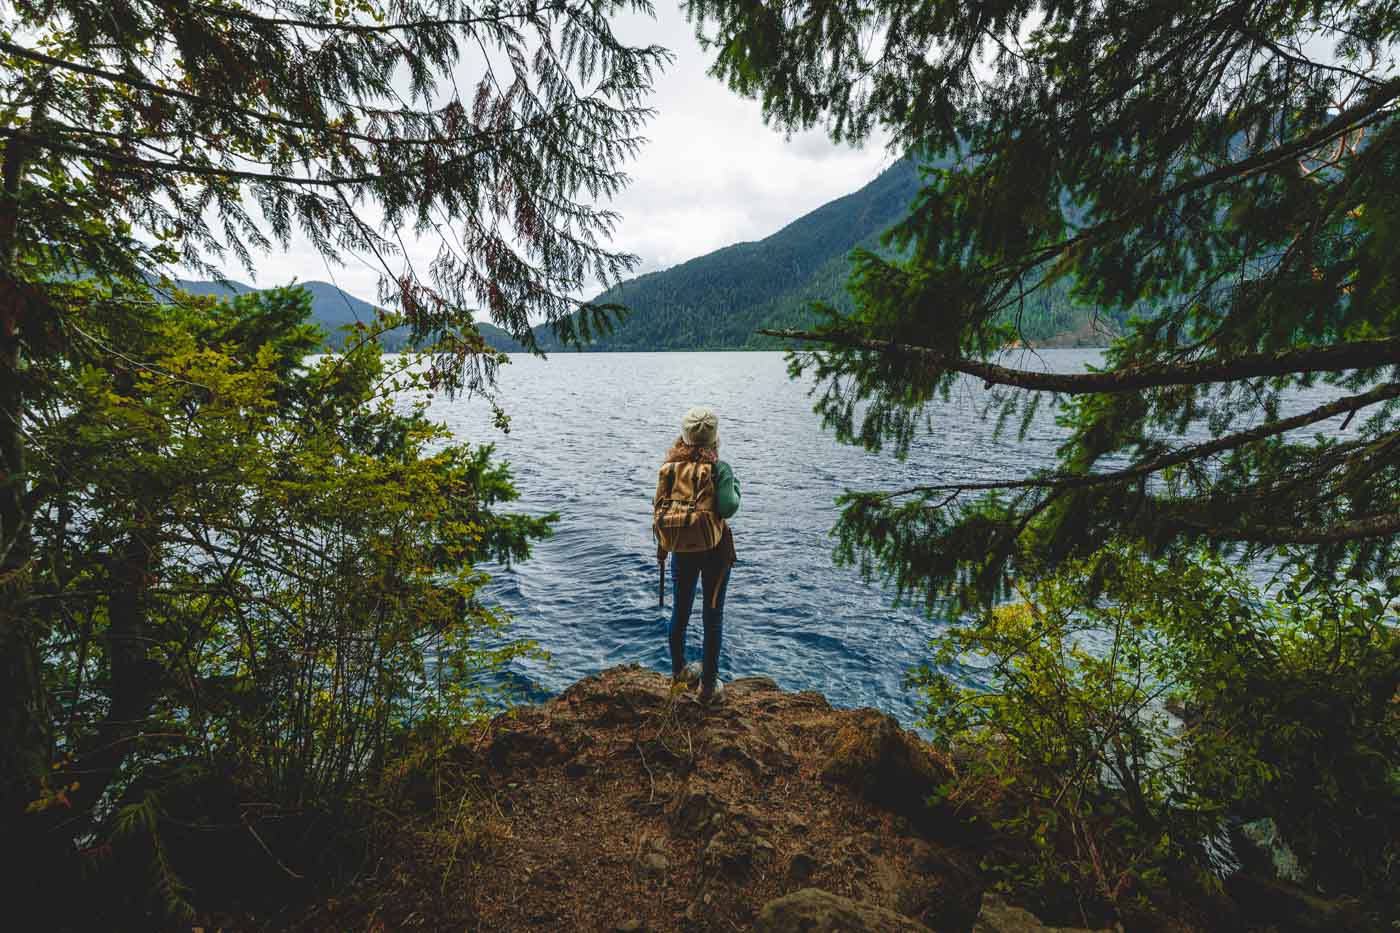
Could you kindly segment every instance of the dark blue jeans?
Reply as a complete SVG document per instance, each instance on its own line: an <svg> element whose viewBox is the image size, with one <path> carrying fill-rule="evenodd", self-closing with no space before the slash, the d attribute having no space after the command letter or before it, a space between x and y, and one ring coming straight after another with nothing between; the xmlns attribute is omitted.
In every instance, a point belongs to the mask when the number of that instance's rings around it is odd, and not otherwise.
<svg viewBox="0 0 1400 933"><path fill-rule="evenodd" d="M718 674L718 662L722 639L722 615L730 568L712 551L671 554L673 593L673 611L669 632L669 639L673 676L679 676L685 667L685 636L693 605L697 581L702 581L702 611L703 627L702 686L712 689Z"/></svg>

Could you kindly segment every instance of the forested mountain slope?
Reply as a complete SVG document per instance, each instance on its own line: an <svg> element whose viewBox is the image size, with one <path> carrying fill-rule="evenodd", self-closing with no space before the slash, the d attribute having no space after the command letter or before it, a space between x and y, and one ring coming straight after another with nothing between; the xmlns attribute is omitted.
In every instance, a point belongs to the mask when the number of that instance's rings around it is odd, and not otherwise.
<svg viewBox="0 0 1400 933"><path fill-rule="evenodd" d="M914 161L902 158L860 190L819 207L762 240L735 244L673 267L629 280L595 298L599 302L614 302L628 306L629 316L609 335L598 337L588 348L598 350L701 350L777 347L781 342L754 333L759 328L802 328L816 322L810 304L818 300L844 311L852 307L846 286L851 270L850 255L856 247L884 253L879 236L904 217L922 184ZM1043 344L1102 345L1109 321L1096 328L1089 310L1070 303L1064 285L1030 299L1021 315L1021 333L1025 340ZM552 333L536 330L542 347L558 349Z"/></svg>
<svg viewBox="0 0 1400 933"><path fill-rule="evenodd" d="M830 300L844 298L849 252L858 245L873 246L877 236L903 216L921 185L913 161L899 160L861 190L823 205L762 240L734 244L676 266L629 280L597 297L596 301L622 303L631 313L613 332L592 342L593 350L686 350L736 348L755 345L753 331L802 306L814 297ZM556 346L551 335L540 335L546 346Z"/></svg>
<svg viewBox="0 0 1400 933"><path fill-rule="evenodd" d="M762 240L737 243L666 269L630 279L596 297L594 301L624 304L630 312L613 332L591 341L587 349L605 351L755 349L781 346L779 341L754 333L760 328L803 328L816 322L810 306L816 300L846 311L852 307L846 286L851 270L850 255L857 247L883 253L879 237L905 215L922 184L914 161L902 158L861 189L815 209ZM1091 322L1091 312L1070 302L1064 284L1029 299L1020 321L1023 339L1044 345L1100 345L1113 321ZM340 346L339 328L356 321L368 323L374 318L374 306L324 281L301 283L313 298L313 318L330 333L330 347ZM180 281L179 286L195 294L231 295L255 290L240 282ZM479 326L490 344L511 353L521 351L521 345L498 327L484 323ZM400 350L406 343L405 329L385 333L381 341L387 350ZM562 349L554 334L542 326L535 331L542 348L552 351Z"/></svg>

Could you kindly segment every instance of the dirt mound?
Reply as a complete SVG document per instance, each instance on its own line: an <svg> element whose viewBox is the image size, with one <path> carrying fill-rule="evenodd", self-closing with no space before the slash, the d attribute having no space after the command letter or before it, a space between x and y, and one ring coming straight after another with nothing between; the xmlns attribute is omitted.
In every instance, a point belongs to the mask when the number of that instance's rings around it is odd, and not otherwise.
<svg viewBox="0 0 1400 933"><path fill-rule="evenodd" d="M819 693L785 693L767 678L743 678L728 684L721 707L704 709L690 692L673 693L665 676L635 667L621 667L584 679L550 702L500 716L476 746L452 751L475 774L474 793L460 802L451 833L441 831L451 801L436 800L437 832L422 831L391 868L382 863L339 900L320 905L297 924L307 929L446 928L481 930L749 930L767 902L811 887L904 916L936 930L970 930L978 914L982 891L964 828L954 815L928 811L922 800L946 771L927 745L875 710L834 710Z"/></svg>

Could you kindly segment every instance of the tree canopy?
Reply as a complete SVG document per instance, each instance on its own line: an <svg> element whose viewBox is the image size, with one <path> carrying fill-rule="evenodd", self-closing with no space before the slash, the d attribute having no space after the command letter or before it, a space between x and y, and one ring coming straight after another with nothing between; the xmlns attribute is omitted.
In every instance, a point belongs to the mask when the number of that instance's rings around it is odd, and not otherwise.
<svg viewBox="0 0 1400 933"><path fill-rule="evenodd" d="M739 92L761 98L767 119L789 131L822 123L836 139L863 139L878 131L925 161L954 155L954 165L929 171L910 217L887 235L909 258L856 257L853 310L810 330L779 333L824 349L794 354L793 368L822 380L818 410L844 440L903 448L927 421L923 405L964 377L991 387L1001 416L1021 416L1049 397L1070 433L1056 463L1019 480L980 482L978 477L848 495L839 528L841 556L891 577L906 596L984 600L1003 593L1007 577L1087 554L1115 535L1146 538L1159 552L1198 542L1222 550L1306 546L1321 565L1366 574L1387 571L1400 529L1400 425L1396 424L1400 355L1400 111L1396 58L1400 13L1390 4L1253 2L933 3L888 0L758 5L736 0L691 0L686 8L715 56L713 71ZM1067 285L1077 300L1131 320L1097 372L1058 374L1023 368L997 354L1015 335L1015 313L1039 292ZM1298 387L1328 386L1334 400L1285 418L1279 404ZM1338 418L1355 430L1340 438L1308 437L1309 430ZM1207 432L1198 443L1171 439L1192 430Z"/></svg>
<svg viewBox="0 0 1400 933"><path fill-rule="evenodd" d="M108 3L18 2L3 23L5 177L11 235L71 252L64 262L82 274L159 269L174 260L201 272L220 273L215 263L234 260L253 272L258 251L301 234L332 265L354 258L383 271L380 300L404 313L416 336L455 336L445 379L482 376L471 321L490 318L533 348L529 325L542 319L572 334L573 293L593 277L610 282L635 261L603 244L616 216L601 203L623 184L622 162L636 151L649 110L642 102L666 50L628 45L614 35L609 18L624 10L650 10L645 0L601 0L587 3L337 2L178 3L155 0ZM428 268L417 270L405 254L403 236L410 233L437 237L438 249Z"/></svg>
<svg viewBox="0 0 1400 933"><path fill-rule="evenodd" d="M179 764L220 761L286 803L335 792L367 774L458 658L482 658L471 634L498 621L476 598L479 560L522 556L548 523L493 511L514 492L488 452L456 447L418 411L397 411L384 400L391 389L488 390L501 355L487 348L477 326L493 321L530 349L541 320L566 344L610 323L613 311L574 299L586 282L613 282L636 261L606 243L616 217L608 207L650 112L643 100L668 52L615 36L614 17L651 8L645 0L463 2L404 0L20 0L0 14L0 822L16 849L73 852L77 841L158 822L140 796ZM172 291L175 273L255 273L261 253L304 239L331 270L348 262L378 269L383 319L358 331L339 362L302 364L323 336L306 322L306 296L275 291L223 305ZM431 353L423 371L380 364L376 335L400 326ZM416 263L410 236L432 254Z"/></svg>

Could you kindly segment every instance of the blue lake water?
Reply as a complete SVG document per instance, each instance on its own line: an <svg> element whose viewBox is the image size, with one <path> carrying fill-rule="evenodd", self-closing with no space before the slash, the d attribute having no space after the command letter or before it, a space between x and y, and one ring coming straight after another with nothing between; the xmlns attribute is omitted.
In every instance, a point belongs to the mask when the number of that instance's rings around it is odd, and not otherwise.
<svg viewBox="0 0 1400 933"><path fill-rule="evenodd" d="M516 617L515 634L537 640L552 658L520 661L510 673L538 698L556 693L583 676L627 661L670 672L666 636L671 600L659 609L650 506L659 460L678 432L680 416L692 404L709 404L720 414L721 456L732 465L744 492L741 511L731 520L739 561L732 572L725 609L721 677L767 675L790 690L817 689L839 706L875 706L910 724L916 717L915 698L902 685L907 671L928 656L927 645L943 623L914 607L893 607L890 593L833 564L830 531L838 516L832 499L845 489L891 488L918 482L1007 478L1048 463L1064 436L1049 405L1039 411L1022 439L1011 425L998 438L982 415L988 400L979 380L960 381L948 399L931 406L932 428L916 441L906 461L840 444L821 428L805 383L789 380L782 353L563 353L544 360L516 354L500 376L500 401L512 418L509 435L492 428L489 406L479 399L437 399L429 412L466 442L492 442L510 463L521 495L517 511L561 514L554 537L537 545L532 559L510 569L496 568L488 595ZM1015 353L1014 366L1075 372L1101 358L1096 350L1049 350ZM1324 388L1301 394L1289 409L1311 407L1337 392ZM701 629L698 605L688 635L697 658ZM1335 434L1341 419L1317 429Z"/></svg>

